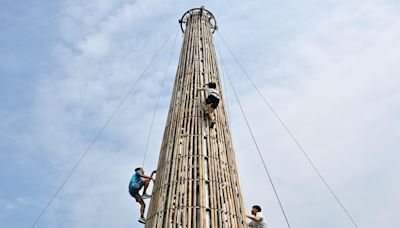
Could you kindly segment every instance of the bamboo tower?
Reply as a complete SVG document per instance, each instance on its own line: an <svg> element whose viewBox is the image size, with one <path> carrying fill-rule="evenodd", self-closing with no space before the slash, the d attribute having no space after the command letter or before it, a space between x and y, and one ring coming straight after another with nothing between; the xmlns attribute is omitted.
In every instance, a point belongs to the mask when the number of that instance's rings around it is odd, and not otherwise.
<svg viewBox="0 0 400 228"><path fill-rule="evenodd" d="M179 21L184 34L184 38L171 101L157 168L157 175L147 216L146 228L161 227L182 227L186 228L221 227L247 227L245 220L235 154L233 148L232 139L229 127L216 56L212 35L217 28L216 21L212 13L202 7L188 10ZM213 129L209 129L209 121L205 119L201 104L205 97L204 93L196 89L211 81L215 82L221 94L221 102L214 114L216 123Z"/></svg>

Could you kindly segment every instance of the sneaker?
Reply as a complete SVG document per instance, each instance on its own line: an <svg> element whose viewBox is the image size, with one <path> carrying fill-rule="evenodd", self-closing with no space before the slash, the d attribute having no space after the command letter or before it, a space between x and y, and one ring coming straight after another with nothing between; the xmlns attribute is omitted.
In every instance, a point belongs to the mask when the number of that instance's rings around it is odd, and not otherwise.
<svg viewBox="0 0 400 228"><path fill-rule="evenodd" d="M143 193L142 198L145 199L151 198L151 195L145 194L144 195Z"/></svg>
<svg viewBox="0 0 400 228"><path fill-rule="evenodd" d="M147 223L146 222L145 218L143 218L141 217L138 221L143 224Z"/></svg>

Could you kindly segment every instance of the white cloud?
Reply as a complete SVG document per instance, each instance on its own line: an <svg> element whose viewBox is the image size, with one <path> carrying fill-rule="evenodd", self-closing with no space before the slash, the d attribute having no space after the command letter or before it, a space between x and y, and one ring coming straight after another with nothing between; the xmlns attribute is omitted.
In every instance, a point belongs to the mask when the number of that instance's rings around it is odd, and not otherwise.
<svg viewBox="0 0 400 228"><path fill-rule="evenodd" d="M210 9L215 13L222 32L261 87L264 93L294 132L343 201L351 210L361 227L396 227L400 222L393 212L399 209L398 186L395 182L398 171L397 141L399 134L397 116L400 99L398 72L400 25L397 4L389 1L348 3L344 1L320 6L312 1L285 4L253 2L242 3L237 0L227 9L224 3L210 3ZM156 50L182 13L193 5L188 3L176 5L170 2L142 1L127 3L120 1L65 1L60 24L63 40L53 50L59 62L59 68L38 85L32 140L45 149L38 155L47 157L52 165L49 177L43 180L43 184L50 184L55 189L90 142L133 82L137 78ZM134 167L141 162L154 101L170 50L168 45L140 85L117 114L44 217L42 224L56 224L65 219L64 227L130 227L136 223L138 207L127 193L127 183ZM347 219L330 197L296 148L274 118L245 83L241 83L242 98L282 198L294 227L351 227ZM272 227L284 227L282 218L239 113L231 99L233 95L229 92L231 120L237 150L243 193L247 207L256 203L262 205ZM158 117L147 162L149 169L155 167L169 100L166 91ZM242 77L230 58L225 55L224 60L236 83ZM170 82L176 68L169 69ZM255 182L263 184L261 188L254 188ZM174 53L179 51L179 42Z"/></svg>
<svg viewBox="0 0 400 228"><path fill-rule="evenodd" d="M109 41L106 37L102 36L90 36L92 37L88 37L83 41L78 44L81 50L83 55L94 58L98 57L97 58L106 56L108 55L110 46Z"/></svg>
<svg viewBox="0 0 400 228"><path fill-rule="evenodd" d="M29 198L31 197L18 197L16 200L18 203L24 206L31 204L33 201Z"/></svg>
<svg viewBox="0 0 400 228"><path fill-rule="evenodd" d="M400 187L394 183L398 169L394 166L386 166L394 159L398 159L396 141L399 135L397 116L400 99L398 90L400 83L398 76L400 69L397 62L400 45L396 41L400 37L398 20L400 15L389 6L375 3L364 3L355 7L351 4L342 4L321 17L317 21L293 38L284 49L284 55L289 57L278 62L271 70L267 69L262 73L257 73L257 78L264 75L275 80L281 72L289 72L289 87L285 84L265 84L263 91L293 131L355 217L362 227L372 227L376 226L395 227L400 221L389 215L390 211L385 210L380 200L399 200L392 190ZM290 216L298 227L352 227L329 195L286 134L282 130L267 108L260 108L261 103L256 93L245 94L245 105L250 113L253 125L277 183ZM253 172L248 170L249 164L260 163L253 149L248 152L248 136L241 130L245 125L234 125L238 147L241 176L246 177L258 172L261 179L265 179L262 168L255 168ZM253 188L249 182L243 186L248 202L262 204L275 216L279 211L272 196L262 197L265 193L265 189ZM270 223L275 227L280 227L285 225L274 218ZM255 157L249 158L248 153L253 153ZM267 186L269 196L273 194ZM397 206L389 210L398 210Z"/></svg>
<svg viewBox="0 0 400 228"><path fill-rule="evenodd" d="M8 203L3 207L7 210L11 210L15 208L15 206L13 204L9 203Z"/></svg>

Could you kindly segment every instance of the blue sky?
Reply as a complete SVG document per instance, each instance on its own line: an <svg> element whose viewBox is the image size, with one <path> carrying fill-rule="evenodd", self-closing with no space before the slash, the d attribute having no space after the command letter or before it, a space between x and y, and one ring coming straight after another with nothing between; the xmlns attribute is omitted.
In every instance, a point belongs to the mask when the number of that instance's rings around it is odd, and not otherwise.
<svg viewBox="0 0 400 228"><path fill-rule="evenodd" d="M186 10L203 4L215 14L221 33L274 107L297 137L361 227L399 227L400 220L397 215L400 208L399 160L400 68L400 2L395 0L277 1L132 1L116 0L64 1L28 0L23 3L3 0L0 12L0 174L2 181L0 192L0 227L29 227L121 99L170 32L179 27L177 21ZM121 108L70 180L40 221L37 227L137 227L138 207L127 194L127 185L133 169L141 163L146 138L156 97L164 74L172 45L172 38L155 61L138 88ZM262 151L268 163L293 227L311 227L340 228L352 226L278 122L261 101L216 35L215 41L229 75L236 85ZM237 156L243 195L247 209L254 204L261 204L271 227L285 227L283 219L235 101L231 90L228 86L225 91L229 106L231 124ZM171 66L167 72L168 78L157 115L146 166L149 171L156 168L157 160L182 38L179 32Z"/></svg>

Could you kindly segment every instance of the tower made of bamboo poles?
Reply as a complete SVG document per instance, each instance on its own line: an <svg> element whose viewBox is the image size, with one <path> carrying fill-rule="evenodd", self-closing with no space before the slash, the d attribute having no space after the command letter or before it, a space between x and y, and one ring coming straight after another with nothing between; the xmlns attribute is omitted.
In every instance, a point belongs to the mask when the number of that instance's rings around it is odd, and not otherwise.
<svg viewBox="0 0 400 228"><path fill-rule="evenodd" d="M213 40L213 33L217 28L216 21L212 13L202 7L188 10L179 21L184 35L171 101L157 168L157 175L147 216L146 228L167 227L199 228L208 227L246 227L243 202L240 187L237 166L222 88ZM221 101L214 114L216 123L213 129L209 129L209 121L205 119L201 103L205 98L204 92L197 91L198 88L211 81L215 82L221 95Z"/></svg>

